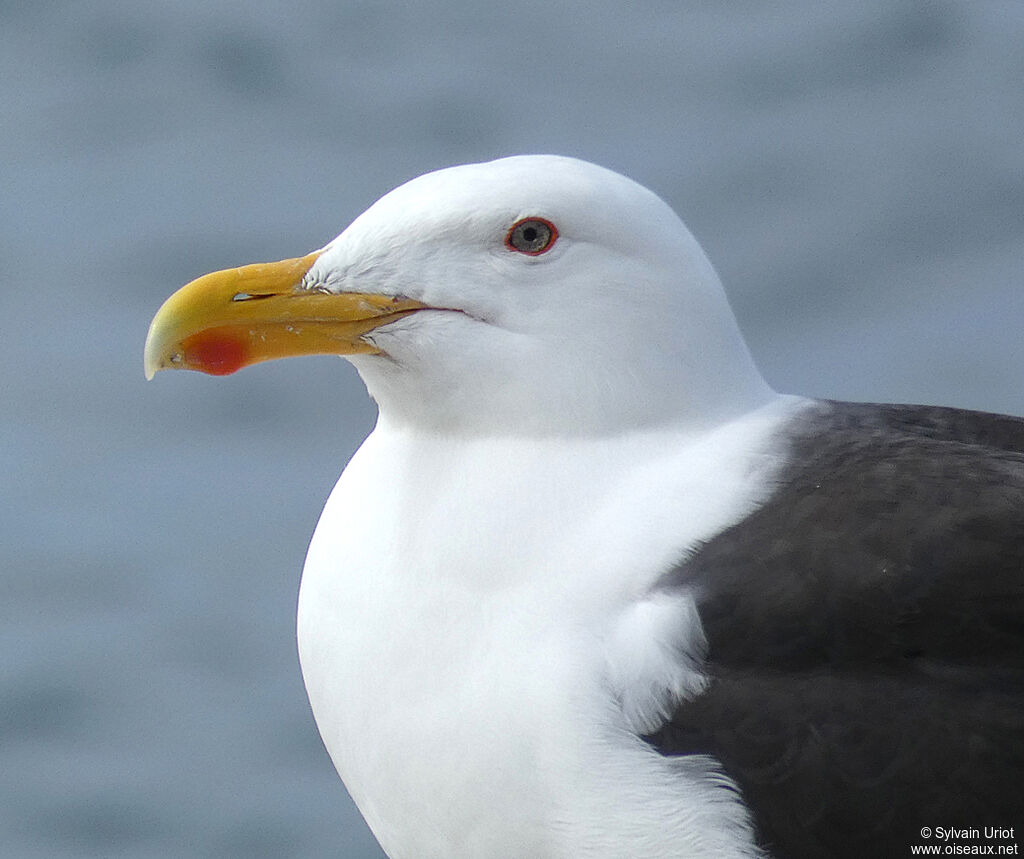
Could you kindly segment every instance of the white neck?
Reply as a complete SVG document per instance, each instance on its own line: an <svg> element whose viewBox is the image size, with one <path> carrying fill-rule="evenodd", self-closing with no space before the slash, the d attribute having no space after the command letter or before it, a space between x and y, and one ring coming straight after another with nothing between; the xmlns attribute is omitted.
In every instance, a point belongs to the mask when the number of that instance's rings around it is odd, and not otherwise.
<svg viewBox="0 0 1024 859"><path fill-rule="evenodd" d="M326 746L354 798L391 857L609 856L602 843L622 843L622 827L642 827L636 842L651 845L650 855L755 855L742 808L731 794L709 784L706 761L674 765L649 750L634 734L651 727L673 698L693 694L704 680L676 658L680 649L698 655L704 639L686 593L664 609L650 587L694 543L737 520L759 500L748 491L751 475L773 468L766 441L797 404L782 396L759 411L711 433L671 427L575 441L486 437L453 439L382 421L348 466L326 507L309 552L299 603L299 646L307 688ZM729 844L702 842L702 831L734 832Z"/></svg>

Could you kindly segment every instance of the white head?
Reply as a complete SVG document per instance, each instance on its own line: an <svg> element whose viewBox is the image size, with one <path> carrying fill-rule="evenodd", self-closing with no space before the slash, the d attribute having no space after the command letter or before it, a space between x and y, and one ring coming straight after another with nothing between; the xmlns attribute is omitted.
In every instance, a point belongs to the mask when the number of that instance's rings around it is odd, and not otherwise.
<svg viewBox="0 0 1024 859"><path fill-rule="evenodd" d="M360 295L411 301L399 305L407 311L361 329L359 354L349 354L387 421L465 433L594 434L659 423L714 424L760 404L770 394L745 346L715 272L696 241L671 209L653 193L620 175L580 160L553 156L522 156L440 170L410 181L384 196L321 251L301 280L304 294ZM509 239L512 227L525 219L540 219L517 238L520 249ZM543 222L553 226L552 240L546 248Z"/></svg>
<svg viewBox="0 0 1024 859"><path fill-rule="evenodd" d="M382 353L350 356L386 419L475 431L598 432L668 420L716 422L764 400L767 390L749 355L714 270L694 238L670 208L650 191L616 173L576 159L551 156L521 156L445 169L419 177L385 195L326 248L306 277L332 290L402 295L437 309L417 312L365 335ZM516 251L506 241L513 224L534 217L553 223L558 235L546 251L535 255Z"/></svg>

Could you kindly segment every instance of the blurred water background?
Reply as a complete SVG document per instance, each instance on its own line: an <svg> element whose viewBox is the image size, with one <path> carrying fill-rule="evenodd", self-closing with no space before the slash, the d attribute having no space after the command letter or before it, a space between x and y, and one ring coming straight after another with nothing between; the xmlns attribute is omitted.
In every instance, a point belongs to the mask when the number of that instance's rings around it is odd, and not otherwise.
<svg viewBox="0 0 1024 859"><path fill-rule="evenodd" d="M173 288L210 269L301 254L320 246L387 189L431 168L522 152L570 153L615 168L654 188L682 214L716 262L756 356L770 381L781 390L841 398L928 402L1024 414L1024 4L1019 0L800 2L442 2L85 2L0 2L0 385L0 485L0 855L15 857L370 857L380 855L323 751L306 703L294 646L294 606L306 543L334 479L375 419L355 372L334 357L265 364L224 380L183 373L142 380L142 346L150 316Z"/></svg>

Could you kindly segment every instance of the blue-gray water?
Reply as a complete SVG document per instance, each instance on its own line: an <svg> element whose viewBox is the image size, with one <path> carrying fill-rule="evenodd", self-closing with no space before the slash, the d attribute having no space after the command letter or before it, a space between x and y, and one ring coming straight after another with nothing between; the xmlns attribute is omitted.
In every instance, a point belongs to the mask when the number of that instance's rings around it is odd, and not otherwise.
<svg viewBox="0 0 1024 859"><path fill-rule="evenodd" d="M240 263L298 255L323 244L382 192L427 169L518 152L560 152L598 161L652 186L682 214L715 260L761 367L780 390L845 398L943 403L1024 413L1024 4L1017 0L798 2L503 3L109 2L0 2L0 251L2 334L0 649L0 854L16 857L379 856L323 751L305 700L293 643L294 605L306 542L337 473L374 421L356 374L337 358L304 359L254 367L226 380L170 372L144 383L141 348L150 317L169 292L201 272Z"/></svg>

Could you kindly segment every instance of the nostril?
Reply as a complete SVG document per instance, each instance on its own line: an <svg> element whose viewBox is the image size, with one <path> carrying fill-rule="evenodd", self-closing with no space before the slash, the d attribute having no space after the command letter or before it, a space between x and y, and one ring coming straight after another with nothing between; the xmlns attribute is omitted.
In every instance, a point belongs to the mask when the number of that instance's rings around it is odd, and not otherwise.
<svg viewBox="0 0 1024 859"><path fill-rule="evenodd" d="M272 297L274 293L262 294L236 293L232 298L232 302L239 302L244 301L264 299Z"/></svg>

